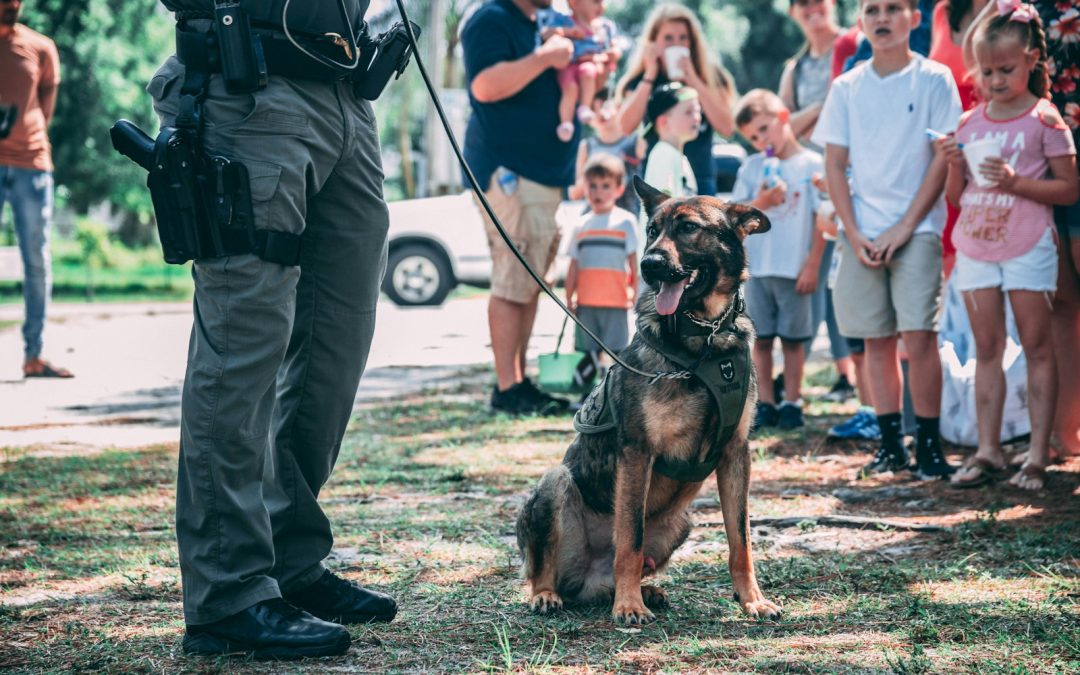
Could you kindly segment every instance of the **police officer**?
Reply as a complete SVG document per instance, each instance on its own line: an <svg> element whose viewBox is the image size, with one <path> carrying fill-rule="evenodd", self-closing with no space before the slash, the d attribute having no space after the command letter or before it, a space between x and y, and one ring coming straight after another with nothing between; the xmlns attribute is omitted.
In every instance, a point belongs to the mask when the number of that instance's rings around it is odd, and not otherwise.
<svg viewBox="0 0 1080 675"><path fill-rule="evenodd" d="M268 75L265 86L249 93L229 94L221 76L214 0L162 0L178 20L177 53L164 63L147 87L163 126L175 126L192 82L202 81L200 113L204 151L247 165L255 229L279 249L195 260L192 272L195 284L194 319L183 391L176 522L186 624L184 652L199 654L243 652L266 658L336 655L347 651L351 636L341 624L391 620L397 611L394 599L342 579L322 566L334 542L329 521L316 500L337 458L371 342L380 285L385 268L388 219L376 127L370 103L355 97L346 66L356 61L353 36L361 31L369 0L241 1L265 50ZM318 53L341 69L318 62L307 53Z"/></svg>

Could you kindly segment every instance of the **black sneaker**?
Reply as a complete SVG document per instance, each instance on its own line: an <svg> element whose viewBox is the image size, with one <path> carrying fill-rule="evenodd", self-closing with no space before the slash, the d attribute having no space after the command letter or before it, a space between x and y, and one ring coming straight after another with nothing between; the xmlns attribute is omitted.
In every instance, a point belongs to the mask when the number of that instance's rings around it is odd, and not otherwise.
<svg viewBox="0 0 1080 675"><path fill-rule="evenodd" d="M758 401L757 406L754 424L755 429L766 427L771 427L776 426L779 420L779 411L775 405L768 403Z"/></svg>
<svg viewBox="0 0 1080 675"><path fill-rule="evenodd" d="M525 387L530 397L538 403L541 409L541 414L547 415L564 413L570 409L570 402L564 399L550 395L540 389L532 382L530 378L525 377L521 384Z"/></svg>
<svg viewBox="0 0 1080 675"><path fill-rule="evenodd" d="M497 385L493 389L490 400L490 406L493 412L500 412L512 415L528 415L540 413L542 408L534 398L528 388L522 383L518 383L505 390L500 390Z"/></svg>
<svg viewBox="0 0 1080 675"><path fill-rule="evenodd" d="M867 477L871 475L907 470L910 466L910 454L907 448L901 448L899 452L891 451L884 447L880 447L872 461L860 470L860 477Z"/></svg>
<svg viewBox="0 0 1080 675"><path fill-rule="evenodd" d="M939 479L947 479L957 471L956 467L949 465L939 445L918 453L917 465L915 476L920 480L925 481Z"/></svg>
<svg viewBox="0 0 1080 675"><path fill-rule="evenodd" d="M776 425L782 429L793 429L803 427L805 423L802 407L794 403L784 402L779 407Z"/></svg>
<svg viewBox="0 0 1080 675"><path fill-rule="evenodd" d="M851 384L845 375L840 375L827 394L822 397L825 400L839 403L843 403L857 395L855 389Z"/></svg>

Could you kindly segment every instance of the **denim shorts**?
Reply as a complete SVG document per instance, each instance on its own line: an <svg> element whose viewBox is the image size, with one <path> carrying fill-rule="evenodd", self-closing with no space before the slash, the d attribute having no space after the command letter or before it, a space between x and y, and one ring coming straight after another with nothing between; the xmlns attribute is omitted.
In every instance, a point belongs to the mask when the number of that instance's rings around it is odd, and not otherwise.
<svg viewBox="0 0 1080 675"><path fill-rule="evenodd" d="M1005 292L1016 290L1047 292L1055 292L1057 287L1058 263L1056 236L1054 228L1048 227L1033 248L1018 257L1003 261L983 261L970 258L958 251L955 271L957 290L963 292L991 288L999 288Z"/></svg>

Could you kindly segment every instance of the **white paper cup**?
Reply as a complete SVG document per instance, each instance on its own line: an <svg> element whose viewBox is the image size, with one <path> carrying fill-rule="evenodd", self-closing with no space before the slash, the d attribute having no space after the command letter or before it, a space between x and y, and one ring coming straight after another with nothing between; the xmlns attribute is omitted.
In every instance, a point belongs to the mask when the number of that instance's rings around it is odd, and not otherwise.
<svg viewBox="0 0 1080 675"><path fill-rule="evenodd" d="M962 150L971 172L978 187L985 188L993 187L997 184L989 180L980 172L979 168L983 161L991 157L1002 157L1002 146L1000 138L988 137L979 140L964 144Z"/></svg>
<svg viewBox="0 0 1080 675"><path fill-rule="evenodd" d="M663 55L667 77L672 80L681 80L686 76L680 65L680 61L685 57L690 57L690 51L688 47L675 45L668 47L664 50Z"/></svg>

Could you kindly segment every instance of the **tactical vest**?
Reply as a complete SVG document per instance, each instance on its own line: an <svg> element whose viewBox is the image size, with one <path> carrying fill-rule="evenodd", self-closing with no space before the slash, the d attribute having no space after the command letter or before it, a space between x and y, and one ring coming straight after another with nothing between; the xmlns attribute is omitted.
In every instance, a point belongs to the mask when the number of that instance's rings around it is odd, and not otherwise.
<svg viewBox="0 0 1080 675"><path fill-rule="evenodd" d="M751 367L749 345L741 349L706 354L704 358L686 351L681 345L666 344L645 332L639 332L639 336L652 348L693 375L705 385L716 403L719 418L716 437L704 459L678 460L658 457L652 469L656 472L679 482L703 482L717 467L723 450L734 436L742 416L747 397ZM583 434L597 434L612 430L620 424L619 411L609 404L610 370L593 390L574 418L575 430Z"/></svg>

